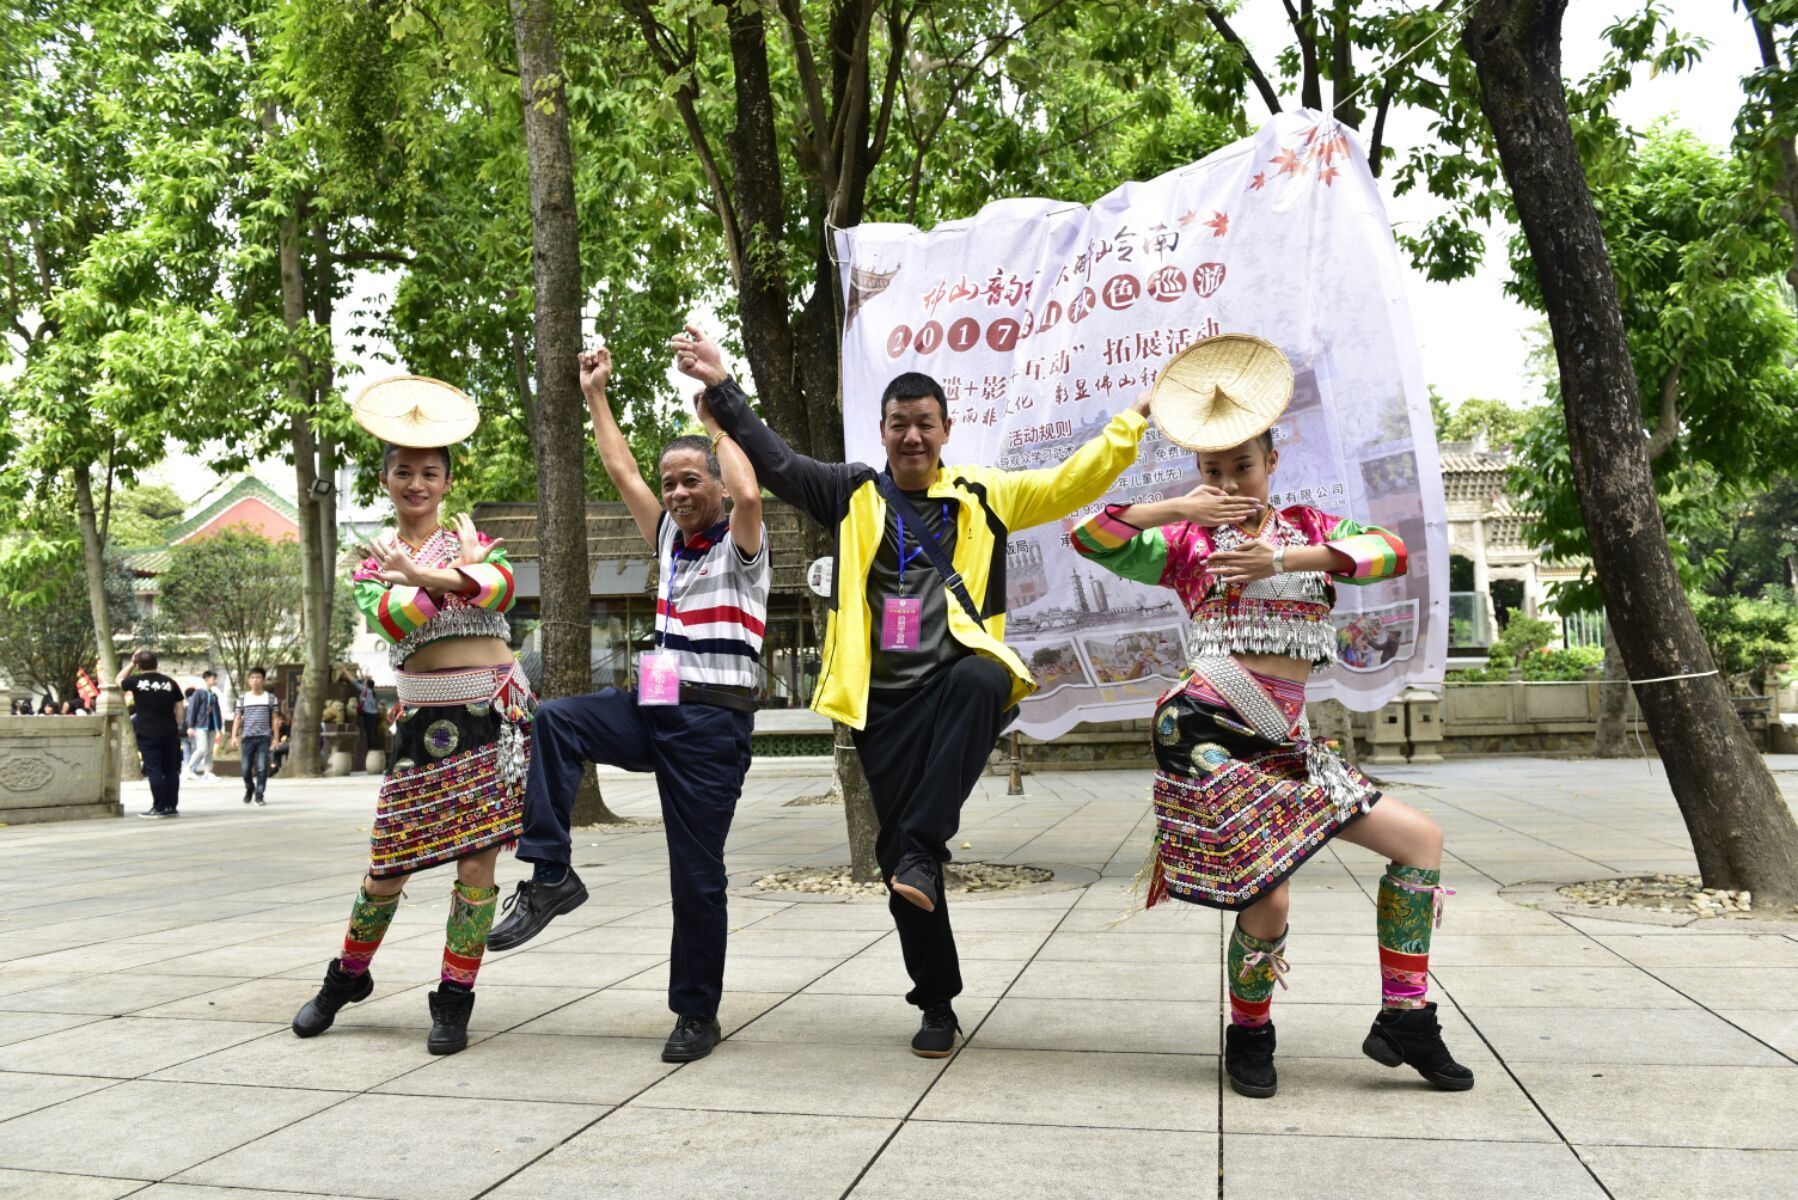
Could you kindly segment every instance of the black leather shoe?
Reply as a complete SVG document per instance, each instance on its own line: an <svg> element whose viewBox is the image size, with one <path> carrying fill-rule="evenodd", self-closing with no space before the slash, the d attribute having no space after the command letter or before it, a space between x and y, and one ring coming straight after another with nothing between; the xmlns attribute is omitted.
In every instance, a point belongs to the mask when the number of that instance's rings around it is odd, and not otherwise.
<svg viewBox="0 0 1798 1200"><path fill-rule="evenodd" d="M941 873L940 864L933 858L919 853L904 857L889 883L893 891L911 903L927 912L934 912L939 902Z"/></svg>
<svg viewBox="0 0 1798 1200"><path fill-rule="evenodd" d="M588 892L574 870L569 868L561 881L553 885L540 884L527 880L518 883L513 894L503 902L502 909L507 915L488 933L487 948L494 951L505 951L523 945L543 930L555 917L574 910L587 900Z"/></svg>
<svg viewBox="0 0 1798 1200"><path fill-rule="evenodd" d="M331 1027L337 1014L344 1005L366 999L373 991L372 975L368 971L352 974L341 970L340 959L333 959L328 966L324 981L318 994L303 1005L292 1021L292 1029L296 1036L307 1038L317 1036Z"/></svg>
<svg viewBox="0 0 1798 1200"><path fill-rule="evenodd" d="M943 1058L948 1056L954 1048L956 1036L961 1028L950 1003L943 1003L923 1008L920 1030L913 1038L911 1048L914 1055L926 1058Z"/></svg>
<svg viewBox="0 0 1798 1200"><path fill-rule="evenodd" d="M1384 1009L1375 1020L1362 1048L1365 1054L1387 1067L1410 1066L1438 1089L1454 1091L1470 1090L1474 1085L1474 1075L1469 1069L1455 1061L1442 1040L1435 1002L1429 1002L1421 1009Z"/></svg>
<svg viewBox="0 0 1798 1200"><path fill-rule="evenodd" d="M427 1050L434 1055L454 1054L467 1047L467 1027L475 1000L473 991L441 984L427 996L433 1023L427 1041Z"/></svg>
<svg viewBox="0 0 1798 1200"><path fill-rule="evenodd" d="M697 1060L708 1056L721 1040L721 1027L716 1018L681 1016L664 1046L661 1056L663 1062L687 1062Z"/></svg>
<svg viewBox="0 0 1798 1200"><path fill-rule="evenodd" d="M1224 1065L1233 1090L1246 1097L1264 1098L1273 1096L1277 1090L1277 1073L1274 1061L1276 1038L1274 1025L1270 1022L1258 1027L1248 1027L1231 1023L1226 1026Z"/></svg>

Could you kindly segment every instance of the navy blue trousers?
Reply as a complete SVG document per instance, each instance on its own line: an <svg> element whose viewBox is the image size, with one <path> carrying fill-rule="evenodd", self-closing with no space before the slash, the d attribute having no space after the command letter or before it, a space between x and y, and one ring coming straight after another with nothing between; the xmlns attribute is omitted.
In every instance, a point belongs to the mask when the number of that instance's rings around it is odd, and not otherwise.
<svg viewBox="0 0 1798 1200"><path fill-rule="evenodd" d="M519 859L532 863L571 864L571 813L586 761L656 775L668 848L673 919L668 1007L679 1016L715 1017L721 996L728 929L724 848L751 756L752 714L700 704L639 706L635 694L613 688L589 695L542 702L535 711Z"/></svg>

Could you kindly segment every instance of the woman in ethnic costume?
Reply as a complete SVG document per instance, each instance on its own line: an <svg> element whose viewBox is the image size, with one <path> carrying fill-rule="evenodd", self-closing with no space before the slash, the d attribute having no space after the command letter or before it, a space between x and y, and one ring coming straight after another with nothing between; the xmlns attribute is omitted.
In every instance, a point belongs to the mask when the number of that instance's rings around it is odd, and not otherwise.
<svg viewBox="0 0 1798 1200"><path fill-rule="evenodd" d="M426 1046L432 1054L450 1054L465 1048L474 986L498 900L494 866L499 852L519 839L533 697L509 646L507 612L514 600L514 580L503 549L460 515L453 530L439 522L439 506L451 476L450 444L472 434L477 417L467 396L435 381L403 377L371 385L355 404L358 422L385 442L381 478L395 507L396 529L377 537L352 575L355 599L373 631L387 641L398 689L391 760L380 789L372 835L370 867L356 898L340 956L329 964L321 991L294 1017L293 1032L307 1038L326 1031L343 1005L368 998L374 986L368 967L398 907L407 876L446 863L456 863L439 986L428 998L433 1022Z"/></svg>
<svg viewBox="0 0 1798 1200"><path fill-rule="evenodd" d="M1270 428L1291 398L1292 370L1277 348L1256 338L1226 334L1192 346L1158 380L1155 416L1168 438L1197 451L1201 485L1188 495L1154 503L1107 506L1074 529L1076 551L1123 577L1175 589L1191 617L1190 662L1181 681L1158 701L1153 722L1155 843L1149 874L1149 906L1168 897L1239 913L1226 956L1231 1021L1226 1031L1225 1066L1234 1089L1245 1096L1272 1096L1277 1085L1270 1003L1276 981L1284 988L1289 876L1334 837L1376 850L1391 860L1380 884L1377 911L1383 1007L1362 1047L1384 1066L1410 1065L1442 1090L1471 1089L1474 1075L1455 1061L1442 1042L1434 1002L1426 1001L1431 934L1440 919L1442 831L1431 818L1379 791L1328 745L1311 737L1304 711L1306 678L1337 660L1337 636L1330 620L1337 582L1364 586L1405 574L1406 548L1394 533L1301 505L1275 511L1268 506L1269 480L1279 461Z"/></svg>

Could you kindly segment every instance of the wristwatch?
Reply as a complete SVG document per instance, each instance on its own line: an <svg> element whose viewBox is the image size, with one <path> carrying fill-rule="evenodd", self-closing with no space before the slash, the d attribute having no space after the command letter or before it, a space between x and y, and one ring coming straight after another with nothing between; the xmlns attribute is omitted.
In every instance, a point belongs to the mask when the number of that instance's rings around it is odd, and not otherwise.
<svg viewBox="0 0 1798 1200"><path fill-rule="evenodd" d="M1279 545L1274 548L1272 560L1273 573L1277 576L1285 573L1284 560L1286 545Z"/></svg>

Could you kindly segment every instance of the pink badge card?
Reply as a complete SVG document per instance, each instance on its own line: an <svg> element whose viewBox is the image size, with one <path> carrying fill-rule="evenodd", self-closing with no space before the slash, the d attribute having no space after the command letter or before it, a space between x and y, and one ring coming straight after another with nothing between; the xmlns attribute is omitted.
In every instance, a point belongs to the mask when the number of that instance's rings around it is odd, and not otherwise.
<svg viewBox="0 0 1798 1200"><path fill-rule="evenodd" d="M918 597L886 598L883 607L883 616L881 648L885 651L916 651L919 646L919 632L921 620L922 599Z"/></svg>
<svg viewBox="0 0 1798 1200"><path fill-rule="evenodd" d="M666 651L645 651L639 657L639 703L643 705L677 705L679 701L680 674L678 654Z"/></svg>

